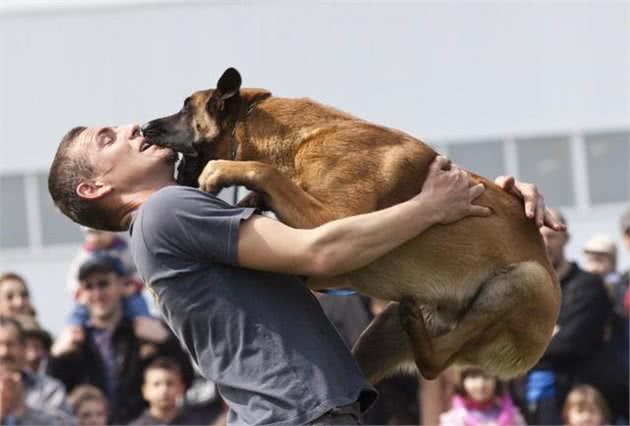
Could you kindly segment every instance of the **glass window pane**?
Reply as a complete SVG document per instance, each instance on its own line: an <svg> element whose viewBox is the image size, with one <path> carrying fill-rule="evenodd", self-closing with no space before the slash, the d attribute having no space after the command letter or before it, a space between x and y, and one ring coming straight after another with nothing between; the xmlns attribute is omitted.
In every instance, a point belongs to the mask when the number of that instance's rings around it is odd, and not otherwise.
<svg viewBox="0 0 630 426"><path fill-rule="evenodd" d="M41 173L37 175L37 186L40 211L39 219L40 218L42 233L42 243L44 246L48 245L72 243L79 243L83 241L83 237L79 226L73 222L60 212L54 205L48 191L47 180L47 173Z"/></svg>
<svg viewBox="0 0 630 426"><path fill-rule="evenodd" d="M24 175L6 175L0 177L0 247L7 248L28 247L28 233L26 209L25 182Z"/></svg>
<svg viewBox="0 0 630 426"><path fill-rule="evenodd" d="M586 134L585 138L591 203L596 204L600 203L623 202L629 200L630 190L630 169L628 165L630 158L630 134L626 132L609 132L611 133Z"/></svg>
<svg viewBox="0 0 630 426"><path fill-rule="evenodd" d="M465 143L456 143L448 145L448 154L450 159L463 167L487 178L491 180L500 175L505 174L505 170L503 150L503 145L501 141L492 141Z"/></svg>
<svg viewBox="0 0 630 426"><path fill-rule="evenodd" d="M524 138L516 140L518 163L519 179L536 184L545 196L546 204L551 207L570 206L575 205L575 198L573 186L573 171L570 152L569 137Z"/></svg>

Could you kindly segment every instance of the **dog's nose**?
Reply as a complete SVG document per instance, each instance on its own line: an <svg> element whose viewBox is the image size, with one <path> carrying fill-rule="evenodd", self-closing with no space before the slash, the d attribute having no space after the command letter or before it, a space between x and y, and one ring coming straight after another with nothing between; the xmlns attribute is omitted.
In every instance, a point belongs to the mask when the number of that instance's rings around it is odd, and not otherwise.
<svg viewBox="0 0 630 426"><path fill-rule="evenodd" d="M140 127L140 133L142 136L146 136L148 132L148 130L150 126L150 122L149 122L142 124Z"/></svg>

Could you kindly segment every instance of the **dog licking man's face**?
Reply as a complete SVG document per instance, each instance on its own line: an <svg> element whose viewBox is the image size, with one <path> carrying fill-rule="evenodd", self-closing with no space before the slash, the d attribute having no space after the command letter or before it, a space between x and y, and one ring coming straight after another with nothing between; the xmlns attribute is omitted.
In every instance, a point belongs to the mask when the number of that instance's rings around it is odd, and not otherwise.
<svg viewBox="0 0 630 426"><path fill-rule="evenodd" d="M226 130L232 116L237 112L239 94L241 83L241 76L235 68L229 68L223 74L217 83L217 88L195 92L185 100L182 108L175 114L148 122L142 126L142 132L153 144L171 148L187 157L196 157L201 144L208 147Z"/></svg>

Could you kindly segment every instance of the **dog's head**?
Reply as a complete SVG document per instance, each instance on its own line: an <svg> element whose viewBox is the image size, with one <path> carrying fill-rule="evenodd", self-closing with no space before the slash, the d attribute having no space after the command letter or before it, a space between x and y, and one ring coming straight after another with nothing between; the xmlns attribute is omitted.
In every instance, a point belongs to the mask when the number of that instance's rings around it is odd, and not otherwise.
<svg viewBox="0 0 630 426"><path fill-rule="evenodd" d="M228 126L233 124L238 114L240 103L241 76L235 68L228 68L219 79L215 89L204 90L195 92L185 100L182 108L175 114L150 121L142 126L143 135L153 144L171 148L189 157L197 157L200 144L209 147L226 131Z"/></svg>

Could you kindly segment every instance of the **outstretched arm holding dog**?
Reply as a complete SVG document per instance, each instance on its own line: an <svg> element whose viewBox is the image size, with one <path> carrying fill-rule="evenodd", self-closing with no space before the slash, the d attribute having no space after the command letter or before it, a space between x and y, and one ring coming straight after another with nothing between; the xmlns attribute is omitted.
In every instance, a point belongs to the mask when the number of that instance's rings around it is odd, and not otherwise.
<svg viewBox="0 0 630 426"><path fill-rule="evenodd" d="M261 216L256 216L242 224L239 235L238 256L240 265L248 268L313 276L338 275L364 266L434 225L451 223L470 215L487 216L492 212L487 208L472 203L485 191L482 184L474 185L465 172L454 166L447 170L443 169L450 163L445 157L439 156L433 162L421 192L410 200L382 210L332 221L313 229L305 230L291 228L277 221Z"/></svg>

